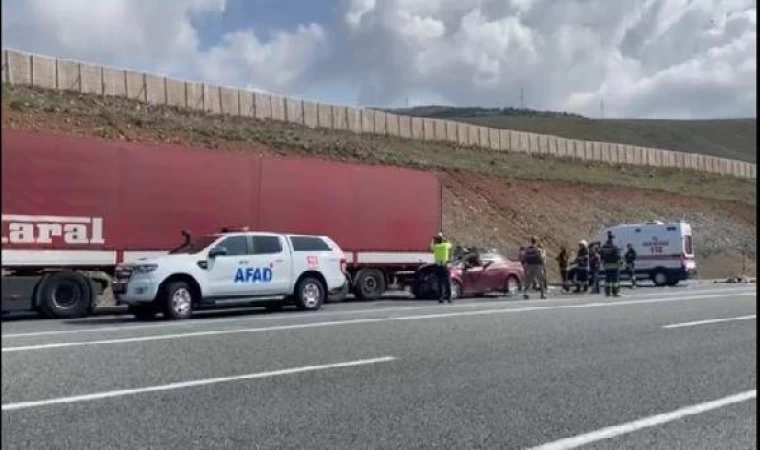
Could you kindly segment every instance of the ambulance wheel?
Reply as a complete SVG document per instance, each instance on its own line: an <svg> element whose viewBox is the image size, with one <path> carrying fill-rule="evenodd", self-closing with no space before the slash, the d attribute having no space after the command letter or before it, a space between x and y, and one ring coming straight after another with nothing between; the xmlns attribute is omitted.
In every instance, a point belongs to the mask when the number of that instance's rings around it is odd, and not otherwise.
<svg viewBox="0 0 760 450"><path fill-rule="evenodd" d="M386 286L384 273L380 270L376 269L362 269L357 276L354 285L354 293L359 300L371 301L380 298L385 291Z"/></svg>
<svg viewBox="0 0 760 450"><path fill-rule="evenodd" d="M652 276L652 280L657 287L661 287L667 285L669 281L669 278L664 270L660 269L654 272Z"/></svg>
<svg viewBox="0 0 760 450"><path fill-rule="evenodd" d="M316 310L320 309L326 298L326 289L323 283L317 279L312 277L305 277L298 282L295 297L295 306L300 310Z"/></svg>
<svg viewBox="0 0 760 450"><path fill-rule="evenodd" d="M38 308L43 317L51 319L72 318L77 318L87 316L91 309L93 297L92 288L87 278L75 272L58 272L45 277L38 288Z"/></svg>
<svg viewBox="0 0 760 450"><path fill-rule="evenodd" d="M191 318L193 311L193 305L194 301L192 288L185 282L179 281L168 284L164 289L161 306L164 318L168 320L181 320Z"/></svg>

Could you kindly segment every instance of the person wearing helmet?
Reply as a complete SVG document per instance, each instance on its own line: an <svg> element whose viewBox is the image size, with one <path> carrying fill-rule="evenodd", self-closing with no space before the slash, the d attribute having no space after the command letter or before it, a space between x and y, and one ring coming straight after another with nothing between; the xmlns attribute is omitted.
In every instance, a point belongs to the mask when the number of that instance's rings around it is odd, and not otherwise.
<svg viewBox="0 0 760 450"><path fill-rule="evenodd" d="M587 242L584 240L580 240L575 260L576 267L575 272L576 281L577 283L575 293L579 293L580 291L587 292L588 290L589 274L589 266L590 256Z"/></svg>
<svg viewBox="0 0 760 450"><path fill-rule="evenodd" d="M619 296L619 285L620 271L622 263L621 251L614 243L614 237L610 231L607 236L607 240L600 250L602 262L602 266L605 273L605 294L608 298L611 295L617 297Z"/></svg>
<svg viewBox="0 0 760 450"><path fill-rule="evenodd" d="M631 281L632 288L634 289L637 287L637 283L635 273L635 263L637 256L637 254L630 242L627 246L627 250L624 256L625 264L625 273L630 277Z"/></svg>
<svg viewBox="0 0 760 450"><path fill-rule="evenodd" d="M452 244L444 237L442 231L433 238L431 245L431 250L433 254L436 267L435 272L439 296L439 303L443 303L445 300L451 303L451 287L450 274L448 264L451 259Z"/></svg>

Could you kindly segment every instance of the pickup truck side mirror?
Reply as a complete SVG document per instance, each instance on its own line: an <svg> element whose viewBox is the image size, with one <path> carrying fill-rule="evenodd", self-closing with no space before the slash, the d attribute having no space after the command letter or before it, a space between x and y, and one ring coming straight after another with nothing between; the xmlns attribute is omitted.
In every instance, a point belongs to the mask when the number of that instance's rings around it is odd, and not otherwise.
<svg viewBox="0 0 760 450"><path fill-rule="evenodd" d="M224 256L228 254L227 248L223 247L215 247L210 250L208 256L211 259L215 258L219 256Z"/></svg>

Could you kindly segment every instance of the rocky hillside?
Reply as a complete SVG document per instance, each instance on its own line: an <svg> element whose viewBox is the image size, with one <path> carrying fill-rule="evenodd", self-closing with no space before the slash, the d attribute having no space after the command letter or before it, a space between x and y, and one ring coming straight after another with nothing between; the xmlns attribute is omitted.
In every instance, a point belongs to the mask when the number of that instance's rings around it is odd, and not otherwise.
<svg viewBox="0 0 760 450"><path fill-rule="evenodd" d="M3 127L137 141L187 144L225 151L289 155L307 155L346 161L409 167L437 172L444 186L444 230L460 243L495 246L510 254L531 235L537 235L546 243L551 257L562 244L571 246L605 224L655 219L684 219L695 225L695 242L702 276L710 278L733 276L741 272L755 276L756 216L755 182L677 170L602 164L483 150L446 143L421 142L327 130L314 130L290 124L235 117L209 116L202 113L161 106L150 106L123 99L47 91L33 88L2 86Z"/></svg>

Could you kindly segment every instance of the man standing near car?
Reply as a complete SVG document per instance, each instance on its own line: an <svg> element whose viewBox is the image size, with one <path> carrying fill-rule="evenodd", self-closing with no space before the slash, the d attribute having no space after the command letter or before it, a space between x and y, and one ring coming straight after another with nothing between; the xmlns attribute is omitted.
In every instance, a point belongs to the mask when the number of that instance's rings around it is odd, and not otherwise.
<svg viewBox="0 0 760 450"><path fill-rule="evenodd" d="M522 262L525 268L525 278L523 284L523 299L529 299L529 291L533 286L537 284L540 290L542 300L546 297L546 284L543 278L545 271L545 260L544 253L537 243L537 239L532 236L530 245L523 252Z"/></svg>
<svg viewBox="0 0 760 450"><path fill-rule="evenodd" d="M556 259L558 264L562 283L562 287L563 291L568 291L568 276L569 256L565 246L562 246L560 250L559 254Z"/></svg>
<svg viewBox="0 0 760 450"><path fill-rule="evenodd" d="M600 252L602 262L605 275L605 295L609 297L611 295L617 297L619 296L619 283L620 271L623 260L620 249L613 242L614 237L611 232L608 232L606 243L601 247Z"/></svg>
<svg viewBox="0 0 760 450"><path fill-rule="evenodd" d="M637 286L635 271L635 263L637 256L637 254L630 242L627 246L627 250L624 256L625 262L625 271L628 276L630 276L632 287L634 290Z"/></svg>
<svg viewBox="0 0 760 450"><path fill-rule="evenodd" d="M452 245L444 236L442 232L434 237L431 246L431 250L433 254L436 267L436 276L438 287L439 299L439 303L443 303L445 300L451 303L451 289L450 274L448 264L451 258L451 251Z"/></svg>

